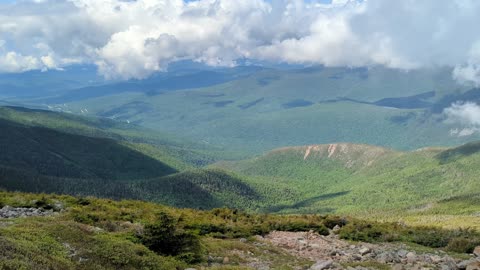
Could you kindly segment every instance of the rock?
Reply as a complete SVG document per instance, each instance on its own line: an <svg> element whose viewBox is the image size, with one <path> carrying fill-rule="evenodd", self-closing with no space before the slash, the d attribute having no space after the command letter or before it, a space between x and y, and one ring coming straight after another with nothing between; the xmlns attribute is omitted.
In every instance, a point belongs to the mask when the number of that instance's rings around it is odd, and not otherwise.
<svg viewBox="0 0 480 270"><path fill-rule="evenodd" d="M416 263L417 259L417 257L415 253L411 252L408 252L406 256L408 264L409 263Z"/></svg>
<svg viewBox="0 0 480 270"><path fill-rule="evenodd" d="M332 260L324 261L319 260L313 265L308 269L313 270L321 270L329 268L331 265L332 267L333 262Z"/></svg>
<svg viewBox="0 0 480 270"><path fill-rule="evenodd" d="M396 264L392 266L392 270L404 270L404 268L402 264Z"/></svg>
<svg viewBox="0 0 480 270"><path fill-rule="evenodd" d="M467 266L467 264L463 264L463 262L461 262L457 264L457 268L460 270L465 270Z"/></svg>
<svg viewBox="0 0 480 270"><path fill-rule="evenodd" d="M4 207L0 209L0 218L13 218L24 217L41 216L45 216L50 215L54 212L52 211L45 211L44 209L36 208L16 208L9 206L4 206Z"/></svg>
<svg viewBox="0 0 480 270"><path fill-rule="evenodd" d="M298 243L301 245L305 245L305 246L309 243L307 241L303 240L298 240Z"/></svg>
<svg viewBox="0 0 480 270"><path fill-rule="evenodd" d="M240 238L239 241L243 243L246 243L247 241L247 239L245 238Z"/></svg>
<svg viewBox="0 0 480 270"><path fill-rule="evenodd" d="M391 256L386 252L384 252L378 255L377 256L377 261L380 263L385 264L391 262L392 262Z"/></svg>
<svg viewBox="0 0 480 270"><path fill-rule="evenodd" d="M260 241L266 240L265 239L263 236L259 235L255 235L255 240Z"/></svg>
<svg viewBox="0 0 480 270"><path fill-rule="evenodd" d="M198 269L192 268L187 268L184 270L196 270Z"/></svg>
<svg viewBox="0 0 480 270"><path fill-rule="evenodd" d="M473 253L476 257L480 257L480 246L478 246L474 249Z"/></svg>
<svg viewBox="0 0 480 270"><path fill-rule="evenodd" d="M438 263L442 262L442 258L441 257L437 255L432 255L434 256L430 256L430 258L432 262L432 263L436 264L440 264Z"/></svg>
<svg viewBox="0 0 480 270"><path fill-rule="evenodd" d="M405 258L408 253L408 251L404 250L400 250L397 252L398 256L400 256L401 258Z"/></svg>
<svg viewBox="0 0 480 270"><path fill-rule="evenodd" d="M453 258L449 256L445 256L443 260L445 265L449 268L448 269L454 270L459 268L457 268L457 264L456 262L454 258L453 260Z"/></svg>
<svg viewBox="0 0 480 270"><path fill-rule="evenodd" d="M332 232L336 233L337 232L341 229L339 225L335 225L332 230Z"/></svg>
<svg viewBox="0 0 480 270"><path fill-rule="evenodd" d="M368 247L364 247L360 249L359 252L362 256L363 256L371 252L371 249L367 248Z"/></svg>
<svg viewBox="0 0 480 270"><path fill-rule="evenodd" d="M467 268L467 266L473 262L474 262L474 259L469 259L471 260L465 260L458 263L457 264L458 269L463 270Z"/></svg>
<svg viewBox="0 0 480 270"><path fill-rule="evenodd" d="M352 257L353 259L357 261L361 261L363 258L363 257L357 254L353 254Z"/></svg>
<svg viewBox="0 0 480 270"><path fill-rule="evenodd" d="M229 257L224 257L223 260L223 264L228 264L230 262Z"/></svg>
<svg viewBox="0 0 480 270"><path fill-rule="evenodd" d="M478 261L475 261L471 262L471 263L467 265L465 269L468 270L480 270L480 262Z"/></svg>
<svg viewBox="0 0 480 270"><path fill-rule="evenodd" d="M450 263L443 263L440 265L440 269L443 270L454 270L458 269L456 264L452 263L454 264Z"/></svg>

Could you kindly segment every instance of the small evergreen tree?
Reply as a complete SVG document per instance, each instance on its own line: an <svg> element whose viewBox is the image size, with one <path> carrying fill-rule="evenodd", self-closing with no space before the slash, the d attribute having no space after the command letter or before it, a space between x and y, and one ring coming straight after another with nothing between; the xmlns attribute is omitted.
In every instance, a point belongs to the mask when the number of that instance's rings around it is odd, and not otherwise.
<svg viewBox="0 0 480 270"><path fill-rule="evenodd" d="M146 225L143 235L141 237L141 242L151 250L161 255L174 256L188 263L194 263L201 260L201 252L202 250L199 237L192 233L178 228L178 222L171 216L163 212L158 215L157 221L155 223Z"/></svg>

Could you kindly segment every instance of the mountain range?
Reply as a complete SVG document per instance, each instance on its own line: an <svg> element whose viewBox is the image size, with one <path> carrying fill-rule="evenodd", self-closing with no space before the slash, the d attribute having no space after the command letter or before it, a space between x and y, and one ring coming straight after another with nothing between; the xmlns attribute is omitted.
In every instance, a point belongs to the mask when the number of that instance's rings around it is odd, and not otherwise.
<svg viewBox="0 0 480 270"><path fill-rule="evenodd" d="M72 113L94 117L108 118L145 127L149 129L176 134L239 154L247 157L285 146L347 142L376 145L402 150L412 150L423 147L436 146L453 146L480 139L478 132L460 132L465 129L471 130L469 124L449 120L444 110L459 102L477 102L480 97L480 90L455 82L451 76L451 69L444 68L417 70L410 72L379 67L365 68L334 68L318 67L283 69L272 67L245 66L232 69L222 69L182 68L141 81L113 82L67 90L26 98L3 98L7 103Z"/></svg>
<svg viewBox="0 0 480 270"><path fill-rule="evenodd" d="M450 209L448 205L468 205L460 214L473 215L480 208L478 176L478 164L480 157L480 142L473 142L457 147L434 147L405 151L369 145L348 143L337 143L279 148L248 159L234 158L216 148L144 129L137 126L107 119L92 118L64 113L3 106L0 110L2 132L0 141L3 152L0 162L0 187L8 190L17 191L57 193L85 196L91 195L117 199L142 199L178 207L206 209L226 206L261 213L310 213L364 215L405 212L409 216L435 214L459 215L459 207Z"/></svg>

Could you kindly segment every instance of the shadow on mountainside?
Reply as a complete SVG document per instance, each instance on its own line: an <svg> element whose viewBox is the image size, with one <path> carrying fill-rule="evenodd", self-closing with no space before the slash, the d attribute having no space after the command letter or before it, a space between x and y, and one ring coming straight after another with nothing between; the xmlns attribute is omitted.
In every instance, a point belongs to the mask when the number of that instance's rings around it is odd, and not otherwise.
<svg viewBox="0 0 480 270"><path fill-rule="evenodd" d="M317 202L335 198L338 197L343 196L349 193L351 191L342 191L344 192L331 193L313 197L293 204L291 205L279 205L267 207L263 209L263 212L267 212L272 213L279 212L284 210L293 209L297 209L310 206L315 203ZM325 208L320 212L326 213L330 213L335 211L335 209L333 208Z"/></svg>
<svg viewBox="0 0 480 270"><path fill-rule="evenodd" d="M472 155L480 152L480 142L471 142L458 147L446 150L437 155L436 157L440 162L441 164L445 164L451 162L452 162L463 157L471 156Z"/></svg>
<svg viewBox="0 0 480 270"><path fill-rule="evenodd" d="M0 150L0 165L7 167L31 172L40 175L69 178L88 179L126 180L135 179L145 179L163 176L177 172L175 169L155 159L128 147L121 142L111 139L71 134L62 132L47 128L27 126L0 118Z"/></svg>

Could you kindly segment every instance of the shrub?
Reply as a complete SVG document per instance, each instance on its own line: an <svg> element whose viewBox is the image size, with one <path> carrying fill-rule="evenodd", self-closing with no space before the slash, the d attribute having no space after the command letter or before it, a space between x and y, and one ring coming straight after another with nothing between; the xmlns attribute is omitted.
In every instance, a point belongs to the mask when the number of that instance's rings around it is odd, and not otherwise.
<svg viewBox="0 0 480 270"><path fill-rule="evenodd" d="M199 235L208 235L214 233L224 234L228 231L227 230L226 226L223 224L218 225L209 223L202 223L198 224L194 224L186 226L186 229L189 229L197 231Z"/></svg>
<svg viewBox="0 0 480 270"><path fill-rule="evenodd" d="M476 240L469 239L461 237L457 237L459 238L453 238L449 240L447 247L446 245L446 250L448 251L460 253L472 253L475 247L479 245L480 241Z"/></svg>
<svg viewBox="0 0 480 270"><path fill-rule="evenodd" d="M355 221L346 225L339 230L339 234L341 238L354 241L359 241L372 242L381 240L383 236L387 233L387 230L379 225L378 224L361 221Z"/></svg>
<svg viewBox="0 0 480 270"><path fill-rule="evenodd" d="M177 222L174 218L163 212L158 215L157 221L155 223L146 225L144 231L143 235L140 236L140 241L151 250L161 255L174 256L188 263L195 263L201 261L202 250L199 237L190 232L181 230L177 228Z"/></svg>
<svg viewBox="0 0 480 270"><path fill-rule="evenodd" d="M323 221L323 223L327 228L332 229L336 226L342 227L346 225L347 225L347 220L344 218L343 218L336 216L327 216Z"/></svg>
<svg viewBox="0 0 480 270"><path fill-rule="evenodd" d="M88 198L80 197L82 198L78 198L78 200L76 202L77 205L86 206L91 204L91 202Z"/></svg>
<svg viewBox="0 0 480 270"><path fill-rule="evenodd" d="M89 225L93 225L101 219L97 216L93 214L78 213L74 213L73 216L74 221L80 223L86 224Z"/></svg>
<svg viewBox="0 0 480 270"><path fill-rule="evenodd" d="M322 235L328 235L329 233L328 228L323 225L324 224L318 223L309 223L305 221L294 221L290 222L280 223L273 225L272 230L288 231L293 232L309 231L312 230Z"/></svg>
<svg viewBox="0 0 480 270"><path fill-rule="evenodd" d="M438 248L447 246L451 237L450 231L447 231L435 228L416 228L408 232L411 234L411 242L425 246L434 248Z"/></svg>
<svg viewBox="0 0 480 270"><path fill-rule="evenodd" d="M54 208L53 203L52 203L44 196L39 200L38 200L34 203L34 207L39 208L46 209L44 210L49 210Z"/></svg>

